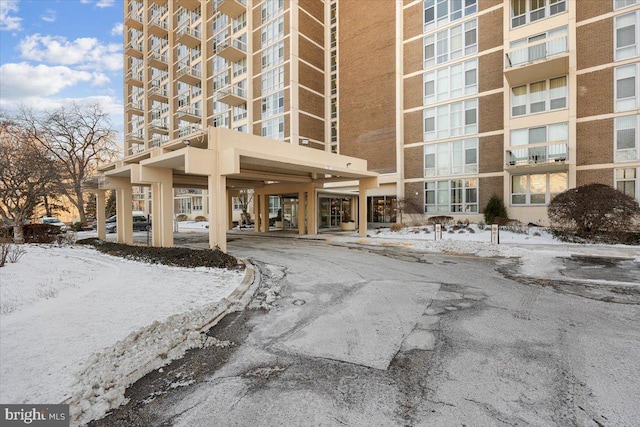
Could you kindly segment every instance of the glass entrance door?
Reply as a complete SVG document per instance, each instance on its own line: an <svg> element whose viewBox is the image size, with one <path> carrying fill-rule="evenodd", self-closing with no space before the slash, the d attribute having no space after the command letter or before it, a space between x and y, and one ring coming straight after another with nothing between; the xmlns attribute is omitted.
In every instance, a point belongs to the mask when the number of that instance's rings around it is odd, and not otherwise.
<svg viewBox="0 0 640 427"><path fill-rule="evenodd" d="M286 230L291 230L298 229L298 201L293 199L285 199L285 200L282 206L283 224L283 228Z"/></svg>

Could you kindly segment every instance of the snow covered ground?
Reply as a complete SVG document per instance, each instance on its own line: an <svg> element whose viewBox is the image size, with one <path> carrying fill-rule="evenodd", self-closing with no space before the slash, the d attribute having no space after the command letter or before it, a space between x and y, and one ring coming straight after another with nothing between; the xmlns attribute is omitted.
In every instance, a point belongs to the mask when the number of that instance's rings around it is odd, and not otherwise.
<svg viewBox="0 0 640 427"><path fill-rule="evenodd" d="M190 269L144 264L102 254L91 248L73 246L25 245L26 253L17 263L8 263L0 271L0 401L7 403L72 403L71 411L81 422L96 418L123 401L125 387L135 379L131 374L145 366L156 367L182 355L186 349L209 344L198 329L220 311L220 301L231 293L242 281L245 273L216 269Z"/></svg>

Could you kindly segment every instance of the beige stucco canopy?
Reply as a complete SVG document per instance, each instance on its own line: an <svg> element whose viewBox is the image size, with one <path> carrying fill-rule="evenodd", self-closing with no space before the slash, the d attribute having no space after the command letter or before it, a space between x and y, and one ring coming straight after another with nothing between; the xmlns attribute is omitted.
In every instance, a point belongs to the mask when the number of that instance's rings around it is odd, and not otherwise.
<svg viewBox="0 0 640 427"><path fill-rule="evenodd" d="M153 246L173 246L173 187L207 188L209 196L209 245L226 251L226 231L229 227L229 190L247 188L254 189L255 231L268 232L268 194L297 194L305 203L306 210L300 210L299 234L312 234L316 233L316 192L328 183L346 181L357 187L360 195L358 220L361 235L366 235L366 189L378 187L378 174L367 170L366 160L238 132L223 128L211 128L147 150L101 168L102 177L100 188L116 190L118 220L117 229L117 241L127 243L132 243L131 206L131 185L151 185L153 218L152 241ZM104 233L104 209L98 206L98 231Z"/></svg>

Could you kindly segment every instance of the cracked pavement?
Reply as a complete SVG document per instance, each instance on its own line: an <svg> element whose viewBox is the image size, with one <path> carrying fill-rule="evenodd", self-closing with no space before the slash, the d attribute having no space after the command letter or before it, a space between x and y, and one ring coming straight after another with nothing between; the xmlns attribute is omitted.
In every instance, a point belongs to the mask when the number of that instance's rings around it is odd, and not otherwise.
<svg viewBox="0 0 640 427"><path fill-rule="evenodd" d="M629 426L640 420L640 307L635 293L612 300L612 291L590 282L581 292L579 284L534 280L519 275L517 261L428 254L408 254L393 248L362 250L319 241L242 236L229 243L230 253L254 261L262 279L252 303L244 311L228 315L208 333L220 341L216 346L190 351L186 357L146 376L127 391L129 403L90 425L101 426L295 426L299 425L344 426L398 425L403 426L524 425Z"/></svg>

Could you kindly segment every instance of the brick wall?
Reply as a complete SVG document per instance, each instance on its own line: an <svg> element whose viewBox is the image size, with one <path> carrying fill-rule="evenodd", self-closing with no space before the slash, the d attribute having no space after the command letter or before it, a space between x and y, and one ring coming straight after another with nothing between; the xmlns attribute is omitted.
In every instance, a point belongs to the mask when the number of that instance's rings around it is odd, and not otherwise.
<svg viewBox="0 0 640 427"><path fill-rule="evenodd" d="M503 170L505 162L504 159L503 135L493 135L479 138L479 172L484 173L499 172Z"/></svg>
<svg viewBox="0 0 640 427"><path fill-rule="evenodd" d="M387 173L396 171L395 133L395 2L386 0L369 0L366 7L362 7L362 3L354 1L339 1L339 61L340 67L339 94L339 139L340 153L367 159L369 170Z"/></svg>
<svg viewBox="0 0 640 427"><path fill-rule="evenodd" d="M503 88L504 84L503 79L503 69L504 53L503 50L480 56L478 64L478 86L479 92L494 90L499 88Z"/></svg>
<svg viewBox="0 0 640 427"><path fill-rule="evenodd" d="M613 62L613 52L614 40L613 19L609 19L597 21L596 22L578 27L576 36L577 46L577 66L579 70Z"/></svg>
<svg viewBox="0 0 640 427"><path fill-rule="evenodd" d="M322 22L324 21L324 3L320 0L298 0L298 6L303 9L319 21Z"/></svg>
<svg viewBox="0 0 640 427"><path fill-rule="evenodd" d="M569 3L570 7L575 5L576 9L576 18L577 22L596 17L613 11L613 1L605 0L577 0L577 1Z"/></svg>
<svg viewBox="0 0 640 427"><path fill-rule="evenodd" d="M405 183L405 195L409 198L416 201L424 206L424 182L412 182L410 183Z"/></svg>
<svg viewBox="0 0 640 427"><path fill-rule="evenodd" d="M497 9L497 10L486 13L480 16L478 20L478 50L481 52L485 50L490 49L503 44L503 13L502 9Z"/></svg>
<svg viewBox="0 0 640 427"><path fill-rule="evenodd" d="M301 87L299 89L299 107L301 111L304 111L324 119L324 97L320 96Z"/></svg>
<svg viewBox="0 0 640 427"><path fill-rule="evenodd" d="M419 2L408 8L404 10L403 19L403 35L404 39L408 39L423 33L423 3Z"/></svg>
<svg viewBox="0 0 640 427"><path fill-rule="evenodd" d="M325 136L324 125L324 121L315 118L307 115L301 112L298 116L299 118L299 134L307 138L322 141L324 141Z"/></svg>
<svg viewBox="0 0 640 427"><path fill-rule="evenodd" d="M504 129L503 128L503 107L504 101L502 92L501 93L480 97L479 102L479 132L481 133Z"/></svg>
<svg viewBox="0 0 640 427"><path fill-rule="evenodd" d="M601 120L577 123L576 128L576 138L577 142L576 153L576 163L578 166L600 164L613 162L614 128L614 119L606 119Z"/></svg>
<svg viewBox="0 0 640 427"><path fill-rule="evenodd" d="M497 195L502 199L503 191L504 177L499 176L497 177L484 177L479 179L478 204L478 209L480 213L484 212L484 208L487 204L489 200L493 195ZM509 206L508 205L508 201L505 201L505 205Z"/></svg>
<svg viewBox="0 0 640 427"><path fill-rule="evenodd" d="M414 72L422 70L424 61L423 54L423 47L424 43L422 38L414 40L404 45L403 59L404 65L404 70L405 74L410 74Z"/></svg>
<svg viewBox="0 0 640 427"><path fill-rule="evenodd" d="M303 11L300 11L298 15L299 23L299 31L313 41L321 46L324 46L324 27L319 23Z"/></svg>
<svg viewBox="0 0 640 427"><path fill-rule="evenodd" d="M417 178L424 178L424 150L422 146L418 147L410 147L404 149L404 171L406 179Z"/></svg>
<svg viewBox="0 0 640 427"><path fill-rule="evenodd" d="M320 48L306 39L300 36L299 41L299 55L300 59L305 61L310 64L320 69L324 69L324 50ZM285 46L285 51L287 50L288 42ZM284 59L289 58L287 54Z"/></svg>
<svg viewBox="0 0 640 427"><path fill-rule="evenodd" d="M414 112L404 114L404 142L407 144L413 143L420 142L424 141L423 122L423 111L416 111Z"/></svg>
<svg viewBox="0 0 640 427"><path fill-rule="evenodd" d="M578 93L577 118L613 113L614 81L614 70L610 68L576 76L577 77Z"/></svg>
<svg viewBox="0 0 640 427"><path fill-rule="evenodd" d="M613 179L614 175L613 169L609 168L605 169L581 170L576 172L576 185L579 186L595 183L605 184L613 187L614 183Z"/></svg>
<svg viewBox="0 0 640 427"><path fill-rule="evenodd" d="M404 79L404 108L407 109L422 106L424 102L423 91L423 75L417 75L412 77Z"/></svg>

